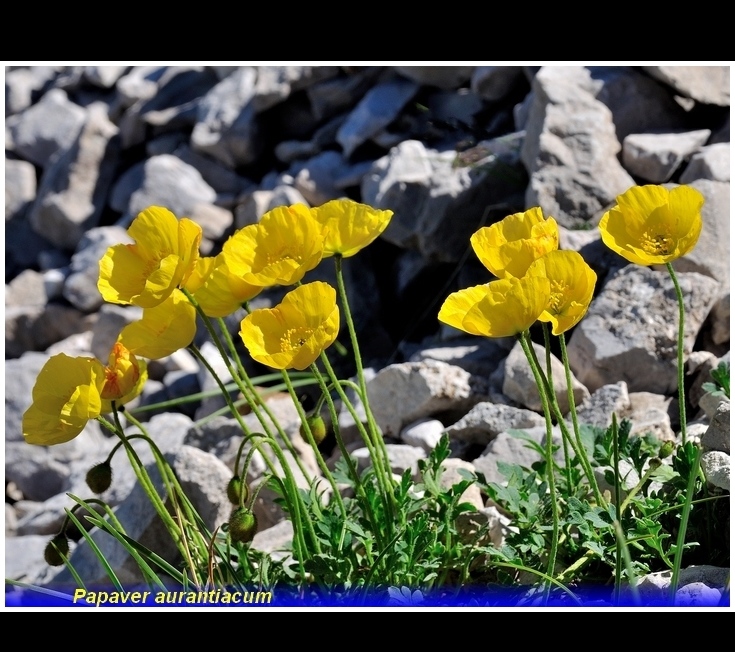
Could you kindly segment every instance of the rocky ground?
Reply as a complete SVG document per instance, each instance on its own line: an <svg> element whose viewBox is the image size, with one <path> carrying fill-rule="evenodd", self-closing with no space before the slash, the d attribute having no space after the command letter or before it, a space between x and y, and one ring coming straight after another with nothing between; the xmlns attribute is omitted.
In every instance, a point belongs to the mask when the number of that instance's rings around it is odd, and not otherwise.
<svg viewBox="0 0 735 652"><path fill-rule="evenodd" d="M347 286L370 375L369 392L397 472L413 468L445 431L450 435L453 465L482 471L489 480L499 480L497 460L531 463L533 455L506 432L519 427L543 438L537 394L524 359L511 340L483 341L438 324L437 310L450 291L489 281L489 275L469 249L469 236L479 228L536 204L561 224L562 248L578 250L599 276L591 311L567 340L583 421L606 426L611 409L633 421L633 430L674 438L679 428L676 402L676 317L673 287L666 271L633 266L603 247L596 224L617 195L636 184L687 183L704 194L703 231L697 248L675 263L687 306L686 341L689 432L702 437L707 481L729 493L729 401L719 403L701 389L718 360L729 356L730 67L462 67L39 66L6 68L6 215L5 368L6 577L38 585L69 578L43 564L43 550L70 504L66 492L87 496L84 474L113 444L93 421L74 441L48 449L25 444L20 426L38 371L52 354L95 355L104 361L122 326L140 317L137 308L104 304L97 289L98 261L108 246L126 241L125 230L137 212L155 203L196 221L204 228L203 255L215 254L229 235L275 206L300 202L314 206L343 195L395 213L381 240L346 262ZM223 415L201 422L224 404L216 398L183 405L178 411L148 415L151 432L172 462L209 525L226 521L230 510L224 493L240 434L235 421ZM142 405L213 388L212 380L187 351L152 364ZM157 525L122 458L115 460L115 482L105 496L135 538L155 540ZM290 538L289 525L264 491L256 506L261 528L254 545L275 550ZM691 570L687 601L722 589L725 570L702 567ZM92 582L105 579L84 545L73 551L74 565ZM275 397L270 400L290 434L297 431L297 415L287 399ZM134 570L111 546L107 551L122 581L136 581ZM474 499L501 537L505 524L478 492ZM196 342L216 366L216 352L203 331ZM257 308L279 301L278 290L257 297ZM330 262L308 278L332 279ZM309 469L320 474L310 450L300 450ZM351 419L345 412L342 433L355 440ZM255 463L249 479L255 482L265 468ZM228 321L236 333L241 313Z"/></svg>

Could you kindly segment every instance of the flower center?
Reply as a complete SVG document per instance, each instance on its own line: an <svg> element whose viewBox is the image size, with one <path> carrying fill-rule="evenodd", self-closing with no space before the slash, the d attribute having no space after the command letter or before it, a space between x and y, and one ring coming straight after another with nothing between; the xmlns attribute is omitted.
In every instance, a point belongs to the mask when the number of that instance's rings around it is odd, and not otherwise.
<svg viewBox="0 0 735 652"><path fill-rule="evenodd" d="M281 352L290 352L303 346L311 335L312 331L306 327L290 328L284 333L280 340Z"/></svg>
<svg viewBox="0 0 735 652"><path fill-rule="evenodd" d="M565 297L568 293L569 287L567 283L557 280L552 280L550 284L550 294L548 310L556 314L560 313L565 302Z"/></svg>
<svg viewBox="0 0 735 652"><path fill-rule="evenodd" d="M641 248L649 254L659 256L671 254L675 248L674 240L668 232L653 232L649 230L644 232L642 236Z"/></svg>

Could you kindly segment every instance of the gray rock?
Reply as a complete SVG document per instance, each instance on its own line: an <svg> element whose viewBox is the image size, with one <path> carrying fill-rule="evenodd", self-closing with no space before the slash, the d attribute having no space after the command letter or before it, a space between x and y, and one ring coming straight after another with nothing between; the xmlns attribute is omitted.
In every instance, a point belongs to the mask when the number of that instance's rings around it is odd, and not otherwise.
<svg viewBox="0 0 735 652"><path fill-rule="evenodd" d="M258 66L252 102L254 110L260 113L284 101L293 92L305 89L323 80L332 78L339 73L339 68L335 66Z"/></svg>
<svg viewBox="0 0 735 652"><path fill-rule="evenodd" d="M367 385L370 404L376 421L386 436L398 436L404 424L447 410L467 409L481 399L475 379L463 369L437 361L425 360L426 361L394 364L382 369Z"/></svg>
<svg viewBox="0 0 735 652"><path fill-rule="evenodd" d="M512 153L505 153L509 146L501 139L486 143L484 163L473 166L456 166L457 154L451 150L441 152L427 149L420 141L409 140L402 142L387 155L375 162L369 174L363 179L362 188L363 200L372 206L394 210L394 215L382 238L402 248L417 249L428 262L457 262L465 256L470 236L481 226L478 215L490 223L501 219L513 210L509 207L520 205L522 189L514 174L519 165ZM499 173L509 183L497 184Z"/></svg>
<svg viewBox="0 0 735 652"><path fill-rule="evenodd" d="M709 179L715 181L730 182L730 142L713 144L703 147L692 156L687 166L680 176L680 183L688 184L699 179Z"/></svg>
<svg viewBox="0 0 735 652"><path fill-rule="evenodd" d="M126 232L121 227L111 226L93 228L86 232L80 241L71 263L71 272L67 278L63 290L63 296L74 306L84 312L92 312L100 308L104 301L97 287L99 276L99 262L107 250L111 246L131 241Z"/></svg>
<svg viewBox="0 0 735 652"><path fill-rule="evenodd" d="M236 198L244 193L255 189L254 183L237 174L221 163L207 156L193 150L187 143L176 147L172 154L194 168L201 174L204 181L214 189L218 196L218 202L224 197L231 197Z"/></svg>
<svg viewBox="0 0 735 652"><path fill-rule="evenodd" d="M35 198L37 185L35 168L32 164L26 161L5 158L5 217L6 223L14 217L22 217Z"/></svg>
<svg viewBox="0 0 735 652"><path fill-rule="evenodd" d="M107 89L112 88L125 73L128 69L128 66L122 66L105 65L101 66L84 66L84 78L90 83L96 86Z"/></svg>
<svg viewBox="0 0 735 652"><path fill-rule="evenodd" d="M623 380L627 383L629 391L649 391L661 394L673 393L677 386L677 304L675 292L669 275L629 264L617 273L606 283L598 297L594 299L587 314L574 331L568 346L570 365L578 379L593 391L604 385ZM678 279L683 293L686 313L684 347L685 356L691 352L696 336L717 296L719 283L699 274L679 274Z"/></svg>
<svg viewBox="0 0 735 652"><path fill-rule="evenodd" d="M495 482L504 485L508 480L498 469L498 461L518 465L530 469L534 463L540 460L541 456L521 437L514 436L506 432L501 432L488 445L482 455L471 461L477 471L483 473L487 482ZM545 427L535 427L522 430L520 434L543 446L546 438ZM561 443L561 435L556 426L552 433L552 440L555 446Z"/></svg>
<svg viewBox="0 0 735 652"><path fill-rule="evenodd" d="M689 123L686 110L675 99L669 89L636 68L624 66L592 66L588 68L593 81L595 97L611 110L618 140L622 143L629 134L658 131L672 131L685 129Z"/></svg>
<svg viewBox="0 0 735 652"><path fill-rule="evenodd" d="M623 142L623 163L627 171L651 183L658 184L668 181L686 159L693 155L699 148L705 144L711 133L707 128L701 130L678 133L637 133L628 135Z"/></svg>
<svg viewBox="0 0 735 652"><path fill-rule="evenodd" d="M336 180L340 175L344 175L347 163L339 152L327 151L316 155L303 164L298 171L294 171L294 186L311 206L319 206L333 199L341 197L342 193L336 186Z"/></svg>
<svg viewBox="0 0 735 652"><path fill-rule="evenodd" d="M614 384L605 385L596 390L592 395L577 408L578 423L585 423L602 428L606 428L610 425L612 412L617 415L618 423L630 412L630 399L626 383L622 381Z"/></svg>
<svg viewBox="0 0 735 652"><path fill-rule="evenodd" d="M472 73L471 85L472 90L485 100L492 101L498 101L503 99L513 87L517 83L524 78L523 68L519 66L477 66Z"/></svg>
<svg viewBox="0 0 735 652"><path fill-rule="evenodd" d="M595 86L587 69L574 67L544 67L535 75L533 83L533 97L521 157L530 175L530 183L526 192L526 206L541 206L545 215L553 216L562 225L570 228L582 226L634 183L616 159L620 148L610 110L594 96Z"/></svg>
<svg viewBox="0 0 735 652"><path fill-rule="evenodd" d="M43 168L49 164L54 156L70 147L76 139L86 120L86 110L70 101L62 89L50 89L36 104L19 114L8 117L6 121L6 148L16 153L21 157Z"/></svg>
<svg viewBox="0 0 735 652"><path fill-rule="evenodd" d="M493 441L500 433L515 429L524 429L544 426L545 422L544 418L532 411L513 407L485 402L481 402L476 405L460 420L446 429L450 439L485 445Z"/></svg>
<svg viewBox="0 0 735 652"><path fill-rule="evenodd" d="M669 414L671 408L672 398L648 392L633 392L629 394L630 410L627 416L632 422L630 435L652 434L662 441L675 439L675 434L672 429Z"/></svg>
<svg viewBox="0 0 735 652"><path fill-rule="evenodd" d="M723 399L719 403L709 425L708 429L702 436L701 443L704 451L718 451L730 455L730 401Z"/></svg>
<svg viewBox="0 0 735 652"><path fill-rule="evenodd" d="M400 436L401 440L406 444L413 447L418 447L422 449L427 453L434 449L440 440L445 430L443 423L435 419L421 419L408 425L401 431Z"/></svg>
<svg viewBox="0 0 735 652"><path fill-rule="evenodd" d="M482 376L488 376L495 371L507 355L508 351L498 339L482 338L464 338L445 346L433 345L418 350L411 355L409 362L417 362L428 359L436 360L460 367L473 375Z"/></svg>
<svg viewBox="0 0 735 652"><path fill-rule="evenodd" d="M230 168L234 168L253 162L260 152L260 137L252 101L256 93L257 67L238 67L235 71L213 87L199 103L197 111L197 120L191 135L191 145L194 150L210 156Z"/></svg>
<svg viewBox="0 0 735 652"><path fill-rule="evenodd" d="M320 121L331 118L355 105L360 98L364 96L374 82L382 74L383 68L375 66L376 67L354 68L348 71L348 76L330 78L309 86L305 91L315 118Z"/></svg>
<svg viewBox="0 0 735 652"><path fill-rule="evenodd" d="M414 96L418 89L417 85L411 82L403 80L398 80L380 83L372 87L358 104L337 132L337 141L343 147L345 157L350 157L356 148L377 134L395 119L404 106Z"/></svg>
<svg viewBox="0 0 735 652"><path fill-rule="evenodd" d="M118 130L107 117L105 108L100 103L87 108L87 119L76 140L45 169L38 192L38 196L29 213L30 222L35 230L62 248L75 250L85 231L98 225L101 213L106 203L107 194L116 168L119 155L119 142L116 138Z"/></svg>
<svg viewBox="0 0 735 652"><path fill-rule="evenodd" d="M132 188L124 209L126 213L122 222L128 222L140 212L153 205L166 207L178 217L187 217L196 205L202 203L214 204L217 194L205 181L196 169L172 155L160 155L146 160L142 165L142 169L135 173L140 175L140 182ZM117 184L123 184L123 177ZM135 174L130 170L129 175Z"/></svg>
<svg viewBox="0 0 735 652"><path fill-rule="evenodd" d="M697 272L713 278L721 284L718 298L724 296L729 290L729 272L730 250L729 246L730 230L729 206L730 202L730 183L701 179L692 182L691 186L703 194L705 201L702 211L702 230L697 244L693 250L671 263L677 272Z"/></svg>
<svg viewBox="0 0 735 652"><path fill-rule="evenodd" d="M251 548L262 552L269 553L273 559L282 559L290 554L291 543L293 538L293 526L291 521L284 519L277 524L263 530L257 532L251 544Z"/></svg>
<svg viewBox="0 0 735 652"><path fill-rule="evenodd" d="M502 390L504 394L521 405L537 412L543 411L542 405L537 384L528 361L519 342L517 342L507 357L504 364L504 376ZM554 391L562 414L566 414L570 410L564 365L558 358L552 354L551 359L552 375ZM575 404L580 404L589 397L589 390L572 375L572 387ZM534 350L545 376L547 372L545 348L534 343Z"/></svg>
<svg viewBox="0 0 735 652"><path fill-rule="evenodd" d="M52 82L58 72L57 66L30 66L11 69L6 69L5 76L5 113L6 117L20 112L30 107L33 101L33 94L39 91Z"/></svg>
<svg viewBox="0 0 735 652"><path fill-rule="evenodd" d="M29 535L16 537L6 537L5 544L5 578L34 585L38 584L40 579L49 575L49 568L44 559L44 551L51 537L41 535Z"/></svg>
<svg viewBox="0 0 735 652"><path fill-rule="evenodd" d="M707 481L710 485L728 492L730 492L730 455L720 451L710 451L703 454L701 458L701 467Z"/></svg>
<svg viewBox="0 0 735 652"><path fill-rule="evenodd" d="M397 66L393 68L405 77L419 84L438 87L444 89L455 89L468 81L473 74L473 66Z"/></svg>
<svg viewBox="0 0 735 652"><path fill-rule="evenodd" d="M265 213L279 206L289 206L295 204L310 205L296 188L286 185L279 185L273 190L257 190L249 194L235 209L235 228L239 229L251 224L256 224Z"/></svg>
<svg viewBox="0 0 735 652"><path fill-rule="evenodd" d="M699 102L721 106L730 106L730 66L644 66L644 70L653 77L667 84L686 97L693 99Z"/></svg>
<svg viewBox="0 0 735 652"><path fill-rule="evenodd" d="M411 475L414 479L418 479L418 461L426 458L426 452L421 448L414 446L395 444L387 444L386 449L388 453L388 458L391 470L394 474L401 475L407 470L410 470ZM368 468L372 463L368 448L359 448L351 452L351 456L355 459L359 471L361 472Z"/></svg>

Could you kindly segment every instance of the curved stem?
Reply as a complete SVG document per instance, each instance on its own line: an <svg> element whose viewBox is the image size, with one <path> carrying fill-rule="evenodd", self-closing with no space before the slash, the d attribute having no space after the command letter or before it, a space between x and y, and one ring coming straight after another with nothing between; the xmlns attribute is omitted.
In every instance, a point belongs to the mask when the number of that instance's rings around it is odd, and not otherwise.
<svg viewBox="0 0 735 652"><path fill-rule="evenodd" d="M544 412L546 427L546 460L552 518L552 534L550 544L548 565L546 574L550 578L554 577L558 541L559 525L559 518L555 484L551 416L548 398L545 391L543 382L536 364L534 364L530 349L533 345L527 330L520 334L520 343L532 369L538 388ZM547 602L551 588L551 582L547 581L545 587L544 598Z"/></svg>
<svg viewBox="0 0 735 652"><path fill-rule="evenodd" d="M558 404L555 393L548 383L543 374L534 350L532 345L529 348L532 359L541 378L542 385L547 396L552 410L563 435L568 441L577 458L581 463L598 505L606 509L607 503L600 491L581 439L577 438L576 441L570 434Z"/></svg>
<svg viewBox="0 0 735 652"><path fill-rule="evenodd" d="M355 328L347 296L342 268L342 256L338 254L334 256L338 289L345 316L345 320L347 324L356 365L356 371L360 388L360 396L364 406L368 425L374 444L379 450L382 460L374 459L373 463L382 467L382 472L388 474L390 469L390 462L384 439L376 423L369 405L369 399L361 356ZM392 478L389 479L387 490L391 503L395 506L395 497L392 484Z"/></svg>
<svg viewBox="0 0 735 652"><path fill-rule="evenodd" d="M287 372L282 369L282 376L285 384L300 417L302 428L315 455L316 460L324 476L331 486L334 498L337 503L343 518L343 527L347 523L347 515L343 500L335 481L322 456L315 441L304 409L300 402L292 385ZM342 536L344 538L344 528Z"/></svg>
<svg viewBox="0 0 735 652"><path fill-rule="evenodd" d="M369 519L378 542L382 541L382 535L377 525L378 521L369 500L368 499L358 473L355 463L347 450L340 432L338 422L338 416L334 402L329 392L329 389L324 380L315 363L311 365L312 371L319 384L322 394L320 398L327 402L328 407L333 426L333 430L337 444L348 468L349 473L355 486L356 493L362 501L366 513Z"/></svg>
<svg viewBox="0 0 735 652"><path fill-rule="evenodd" d="M680 424L682 439L682 445L686 443L686 397L684 389L684 362L683 357L685 314L683 295L674 270L671 263L665 263L673 282L677 298L679 323L678 324L677 353L677 365Z"/></svg>

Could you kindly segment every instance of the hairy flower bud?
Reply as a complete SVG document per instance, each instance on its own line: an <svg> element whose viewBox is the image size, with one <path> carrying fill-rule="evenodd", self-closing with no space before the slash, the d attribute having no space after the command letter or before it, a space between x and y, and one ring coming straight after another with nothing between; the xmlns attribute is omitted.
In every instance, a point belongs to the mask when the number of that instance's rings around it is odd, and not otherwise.
<svg viewBox="0 0 735 652"><path fill-rule="evenodd" d="M50 540L44 551L44 558L47 564L51 566L61 566L64 562L64 558L69 554L69 543L67 537L63 534L60 533Z"/></svg>
<svg viewBox="0 0 735 652"><path fill-rule="evenodd" d="M233 510L229 522L229 532L233 541L243 543L249 543L253 538L257 530L257 520L254 514L248 508L240 507Z"/></svg>
<svg viewBox="0 0 735 652"><path fill-rule="evenodd" d="M327 430L324 420L318 413L307 417L307 422L315 442L318 446L326 438ZM309 443L308 435L305 430L303 422L299 430L300 435L305 442Z"/></svg>
<svg viewBox="0 0 735 652"><path fill-rule="evenodd" d="M236 506L241 504L241 493L243 503L247 502L249 495L249 489L246 483L245 485L239 475L236 475L232 477L227 486L227 496L231 503ZM244 494L242 493L244 488Z"/></svg>
<svg viewBox="0 0 735 652"><path fill-rule="evenodd" d="M112 479L112 471L110 463L108 461L104 461L90 468L86 475L86 483L94 494L101 494L106 491L110 487Z"/></svg>

